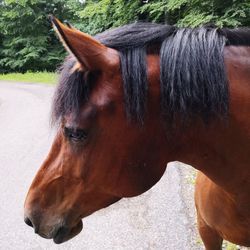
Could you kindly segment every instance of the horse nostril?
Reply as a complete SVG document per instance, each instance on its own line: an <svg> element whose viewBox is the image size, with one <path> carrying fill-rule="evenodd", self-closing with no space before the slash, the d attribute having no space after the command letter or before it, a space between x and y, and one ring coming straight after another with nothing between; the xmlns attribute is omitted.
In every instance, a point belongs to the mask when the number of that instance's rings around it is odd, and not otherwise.
<svg viewBox="0 0 250 250"><path fill-rule="evenodd" d="M29 226L33 227L33 225L31 221L28 217L25 217L24 222Z"/></svg>

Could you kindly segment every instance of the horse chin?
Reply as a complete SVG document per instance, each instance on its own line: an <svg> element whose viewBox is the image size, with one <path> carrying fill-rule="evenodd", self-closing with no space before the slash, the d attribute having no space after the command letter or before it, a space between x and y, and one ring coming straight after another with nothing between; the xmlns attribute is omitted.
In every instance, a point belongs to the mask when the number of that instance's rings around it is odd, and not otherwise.
<svg viewBox="0 0 250 250"><path fill-rule="evenodd" d="M81 232L83 225L81 219L75 226L70 229L71 228L67 228L63 227L59 229L57 233L53 239L54 243L59 244L63 243L71 239Z"/></svg>

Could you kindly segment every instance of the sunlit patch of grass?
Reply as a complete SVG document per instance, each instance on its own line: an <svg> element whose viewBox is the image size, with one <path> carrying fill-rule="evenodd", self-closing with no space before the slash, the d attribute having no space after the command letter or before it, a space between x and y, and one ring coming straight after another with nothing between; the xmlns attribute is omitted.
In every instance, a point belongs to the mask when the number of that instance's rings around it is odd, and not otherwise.
<svg viewBox="0 0 250 250"><path fill-rule="evenodd" d="M226 241L224 241L223 244L223 250L237 250L241 249L240 246L234 244Z"/></svg>
<svg viewBox="0 0 250 250"><path fill-rule="evenodd" d="M197 245L202 245L203 243L200 237L197 237L196 242Z"/></svg>
<svg viewBox="0 0 250 250"><path fill-rule="evenodd" d="M237 250L250 249L250 248L242 247L238 245L236 245L227 241L224 240L222 246L222 250ZM204 242L200 239L202 238L197 237L196 242L197 245L202 245L203 243Z"/></svg>
<svg viewBox="0 0 250 250"><path fill-rule="evenodd" d="M186 180L188 184L190 184L195 185L195 184L197 173L198 172L194 171L190 173L186 176L185 177Z"/></svg>
<svg viewBox="0 0 250 250"><path fill-rule="evenodd" d="M23 74L21 73L14 73L4 74L0 74L0 80L5 80L10 81L21 82L36 83L40 83L55 84L57 81L57 77L56 73L48 72L28 72Z"/></svg>

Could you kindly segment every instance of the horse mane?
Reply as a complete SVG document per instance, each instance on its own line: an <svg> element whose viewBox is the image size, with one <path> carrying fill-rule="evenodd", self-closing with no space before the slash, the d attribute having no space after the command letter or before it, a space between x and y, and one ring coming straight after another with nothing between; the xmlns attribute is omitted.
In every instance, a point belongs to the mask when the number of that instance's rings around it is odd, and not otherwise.
<svg viewBox="0 0 250 250"><path fill-rule="evenodd" d="M131 120L142 122L146 111L147 95L147 72L146 57L147 53L152 53L150 48L154 48L153 53L158 53L160 56L160 66L161 104L163 117L170 122L174 121L176 117L180 117L185 121L190 120L194 117L199 117L206 123L215 117L226 117L228 113L229 100L228 83L224 60L223 51L224 47L229 45L242 46L250 45L250 28L234 29L221 29L210 26L206 26L198 28L178 28L174 26L160 24L144 23L135 23L106 31L95 36L95 38L107 46L118 50L120 54L121 67L124 90L124 99L127 116ZM90 73L86 72L78 71L71 72L77 60L72 56L68 56L60 70L60 78L58 86L55 92L52 110L52 120L57 121L71 111L76 115L79 113L81 105L87 101L89 92L88 81Z"/></svg>

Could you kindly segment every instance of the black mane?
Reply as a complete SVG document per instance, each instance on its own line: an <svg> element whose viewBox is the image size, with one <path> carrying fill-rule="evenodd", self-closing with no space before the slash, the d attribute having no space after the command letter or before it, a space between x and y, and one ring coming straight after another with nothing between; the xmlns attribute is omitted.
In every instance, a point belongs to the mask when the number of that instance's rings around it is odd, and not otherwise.
<svg viewBox="0 0 250 250"><path fill-rule="evenodd" d="M124 100L128 118L142 122L146 111L147 89L147 73L146 56L150 51L150 47L156 47L160 55L161 79L161 101L162 113L166 119L172 122L176 116L181 116L184 120L199 116L207 123L212 117L225 117L228 112L229 95L228 90L228 85L224 62L223 51L224 47L228 45L243 46L250 46L250 28L234 29L220 29L215 27L187 28L177 28L173 26L147 23L136 23L118 28L106 31L94 37L107 46L116 49L120 52L120 56L124 90ZM67 113L72 112L77 115L83 102L87 100L89 91L87 80L87 73L76 71L72 72L72 69L76 62L73 57L68 57L62 67L59 84L55 93L52 114L53 121L58 121Z"/></svg>

